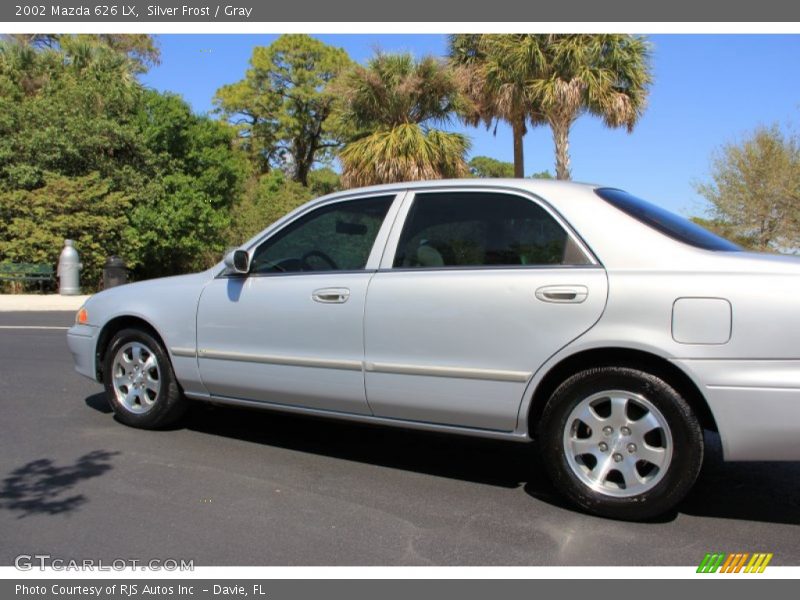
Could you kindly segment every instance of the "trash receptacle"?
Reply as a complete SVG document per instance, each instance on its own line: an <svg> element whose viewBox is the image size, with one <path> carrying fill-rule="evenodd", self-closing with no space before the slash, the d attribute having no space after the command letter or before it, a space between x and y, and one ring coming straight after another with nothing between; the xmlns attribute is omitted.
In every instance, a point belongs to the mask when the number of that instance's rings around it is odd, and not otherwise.
<svg viewBox="0 0 800 600"><path fill-rule="evenodd" d="M59 293L62 295L77 295L81 293L80 286L80 271L82 267L78 253L74 246L73 240L67 239L61 252L57 267L57 275L59 279Z"/></svg>
<svg viewBox="0 0 800 600"><path fill-rule="evenodd" d="M108 289L117 286L127 284L127 268L123 259L117 256L110 256L105 260L103 271L103 289Z"/></svg>

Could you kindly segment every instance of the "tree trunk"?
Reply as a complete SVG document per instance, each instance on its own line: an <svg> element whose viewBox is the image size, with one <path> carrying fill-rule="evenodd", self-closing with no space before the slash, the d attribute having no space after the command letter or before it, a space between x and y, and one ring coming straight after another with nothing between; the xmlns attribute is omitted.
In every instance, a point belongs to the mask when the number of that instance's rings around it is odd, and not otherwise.
<svg viewBox="0 0 800 600"><path fill-rule="evenodd" d="M296 174L295 179L305 187L308 187L308 177L310 169L310 165L304 160L296 165Z"/></svg>
<svg viewBox="0 0 800 600"><path fill-rule="evenodd" d="M551 127L555 146L556 162L556 179L561 180L571 180L569 146L569 134L572 123L566 122L551 122Z"/></svg>
<svg viewBox="0 0 800 600"><path fill-rule="evenodd" d="M519 178L524 178L524 162L523 139L525 132L525 125L523 120L515 120L512 124L514 161L514 177Z"/></svg>

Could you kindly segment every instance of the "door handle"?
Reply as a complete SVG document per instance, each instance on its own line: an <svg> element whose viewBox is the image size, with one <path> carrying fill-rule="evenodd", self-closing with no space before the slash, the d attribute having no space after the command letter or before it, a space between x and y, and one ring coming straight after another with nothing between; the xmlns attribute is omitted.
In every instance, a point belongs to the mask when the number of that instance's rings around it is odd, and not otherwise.
<svg viewBox="0 0 800 600"><path fill-rule="evenodd" d="M312 294L312 299L317 302L327 304L332 304L336 303L340 304L346 302L350 296L350 290L346 288L325 288L316 290Z"/></svg>
<svg viewBox="0 0 800 600"><path fill-rule="evenodd" d="M549 286L543 286L537 289L535 293L536 298L543 302L554 303L581 303L585 301L588 295L588 287L581 285L553 285Z"/></svg>

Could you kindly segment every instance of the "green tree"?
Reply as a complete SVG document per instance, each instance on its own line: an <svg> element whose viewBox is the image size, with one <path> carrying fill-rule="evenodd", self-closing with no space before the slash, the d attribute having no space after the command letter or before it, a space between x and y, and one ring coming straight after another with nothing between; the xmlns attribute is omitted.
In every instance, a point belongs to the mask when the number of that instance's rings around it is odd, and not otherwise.
<svg viewBox="0 0 800 600"><path fill-rule="evenodd" d="M148 34L115 34L103 33L101 34L11 34L7 37L21 46L53 49L61 47L68 48L72 45L86 43L102 46L126 56L135 62L137 71L144 72L150 67L161 63L160 50L154 37Z"/></svg>
<svg viewBox="0 0 800 600"><path fill-rule="evenodd" d="M137 114L136 125L145 146L145 164L129 178L129 188L136 191L137 201L130 217L142 243L140 258L140 273L149 277L201 269L217 261L225 246L225 233L230 223L230 211L241 190L249 169L244 157L232 151L236 131L225 123L194 115L184 101L175 95L149 91L144 94L141 108Z"/></svg>
<svg viewBox="0 0 800 600"><path fill-rule="evenodd" d="M228 124L193 114L186 103L177 96L144 89L135 78L136 67L128 56L103 45L77 40L51 48L44 45L23 45L13 42L0 43L0 192L11 198L27 199L31 193L40 204L52 203L52 211L59 211L62 189L84 190L86 177L95 176L108 188L107 193L86 192L90 198L116 198L115 193L126 199L125 223L136 235L117 237L131 243L121 252L111 243L106 251L124 255L139 278L178 273L207 266L218 259L230 218L229 212L250 170L245 156L233 148L237 132ZM25 248L34 255L39 250L16 228L0 228L0 243L16 257ZM79 236L74 236L80 254L95 251ZM12 256L0 251L0 261ZM59 250L63 240L52 244ZM94 277L90 268L85 275Z"/></svg>
<svg viewBox="0 0 800 600"><path fill-rule="evenodd" d="M342 190L341 176L330 168L324 167L310 172L309 177L309 186L313 196L320 196L330 194Z"/></svg>
<svg viewBox="0 0 800 600"><path fill-rule="evenodd" d="M141 242L127 218L132 199L121 192L114 192L112 182L95 173L79 177L67 177L45 172L43 185L32 190L23 189L0 191L0 260L56 264L64 239L73 239L79 250L83 266L81 277L85 287L92 289L99 285L104 261L109 254L123 256L129 264L135 267Z"/></svg>
<svg viewBox="0 0 800 600"><path fill-rule="evenodd" d="M214 101L221 113L238 127L243 144L260 173L264 173L277 166L289 170L296 181L308 186L308 175L316 162L330 159L334 150L340 146L343 134L338 120L332 117L335 99L330 83L352 63L344 50L327 45L308 35L282 35L268 47L255 47L244 79L236 83L224 86L217 91Z"/></svg>
<svg viewBox="0 0 800 600"><path fill-rule="evenodd" d="M796 251L800 246L800 141L796 136L783 133L778 126L758 128L741 142L724 144L712 157L710 181L698 184L696 189L711 204L709 224L711 229L753 250Z"/></svg>
<svg viewBox="0 0 800 600"><path fill-rule="evenodd" d="M618 34L567 34L540 37L547 67L545 76L533 79L529 84L532 100L551 128L556 152L556 178L567 180L571 178L569 147L569 135L573 124L581 115L588 114L601 118L606 125L613 128L624 127L630 133L643 113L652 79L649 46L643 37ZM513 52L516 46L513 40L507 40L499 46Z"/></svg>
<svg viewBox="0 0 800 600"><path fill-rule="evenodd" d="M458 85L451 71L441 62L429 56L417 61L409 54L387 54L379 53L364 66L356 66L343 79L341 89L343 119L360 133L341 150L339 157L343 167L342 182L345 187L404 181L435 179L464 176L468 171L464 157L469 147L469 140L463 135L441 131L430 126L446 122L458 107L459 97Z"/></svg>
<svg viewBox="0 0 800 600"><path fill-rule="evenodd" d="M528 125L548 124L552 131L556 154L556 178L570 179L569 135L572 125L581 115L588 114L601 118L608 127L625 127L630 133L643 112L651 80L650 51L644 38L630 35L612 34L472 34L452 36L450 42L450 59L458 72L466 95L473 101L464 114L465 121L474 125L483 120L489 127L499 119L511 124L514 141L515 176L523 177L523 154L522 141Z"/></svg>
<svg viewBox="0 0 800 600"><path fill-rule="evenodd" d="M513 163L501 161L490 157L482 156L476 156L471 159L468 164L469 170L474 177L487 178L507 178L514 177L514 167Z"/></svg>
<svg viewBox="0 0 800 600"><path fill-rule="evenodd" d="M537 36L527 35L473 34L457 34L449 37L449 59L457 75L465 96L470 101L462 106L462 118L469 124L475 126L482 122L489 128L496 127L497 121L505 121L511 126L513 140L513 177L524 177L524 151L523 140L530 124L534 126L541 124L542 119L532 98L528 83L532 80L542 76L545 68L545 59Z"/></svg>
<svg viewBox="0 0 800 600"><path fill-rule="evenodd" d="M233 207L231 222L226 233L226 239L229 247L239 246L279 218L311 199L315 195L311 189L293 180L282 171L274 170L250 179L243 194Z"/></svg>

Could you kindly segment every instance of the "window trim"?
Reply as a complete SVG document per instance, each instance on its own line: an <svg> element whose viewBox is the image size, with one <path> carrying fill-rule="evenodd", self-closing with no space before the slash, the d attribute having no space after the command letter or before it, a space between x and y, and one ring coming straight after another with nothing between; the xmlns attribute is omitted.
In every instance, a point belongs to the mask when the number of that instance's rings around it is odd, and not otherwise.
<svg viewBox="0 0 800 600"><path fill-rule="evenodd" d="M566 269L589 268L602 268L600 261L574 229L546 200L535 194L526 190L494 185L481 185L471 186L462 184L455 186L416 187L407 191L399 210L382 255L378 271L385 272L467 271L474 270L529 270L561 268ZM417 194L442 193L455 193L500 193L517 196L534 203L544 210L563 228L567 235L585 255L589 262L585 264L529 265L478 265L427 267L394 267L393 264L402 233Z"/></svg>
<svg viewBox="0 0 800 600"><path fill-rule="evenodd" d="M384 193L359 191L344 196L340 195L326 199L322 198L313 200L289 213L269 226L250 242L244 244L242 248L247 251L251 264L256 249L297 221L317 210L345 202L384 197L393 197L388 210L374 241L364 268L356 270L305 271L289 272L253 273L242 274L231 273L224 267L215 278L241 278L310 275L327 275L364 273L377 271L386 245L386 241L393 226L400 206L406 194L406 189L397 190L388 190Z"/></svg>

